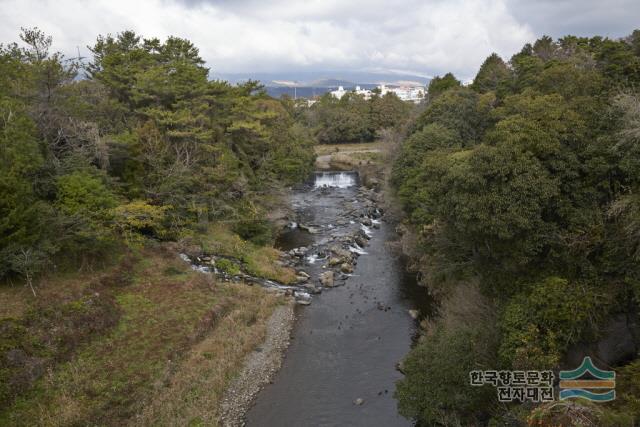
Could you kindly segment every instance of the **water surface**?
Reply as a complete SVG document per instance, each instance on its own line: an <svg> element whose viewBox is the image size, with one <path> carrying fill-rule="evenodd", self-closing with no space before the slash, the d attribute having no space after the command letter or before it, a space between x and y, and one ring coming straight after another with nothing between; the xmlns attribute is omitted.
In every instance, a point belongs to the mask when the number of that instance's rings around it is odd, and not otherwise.
<svg viewBox="0 0 640 427"><path fill-rule="evenodd" d="M391 225L381 221L377 230L372 229L370 244L364 248L365 254L359 257L353 274L345 280L343 286L326 290L320 295L314 296L312 305L298 308L298 319L293 331L292 341L280 371L272 383L260 393L247 418L248 426L408 426L414 424L398 414L396 401L393 397L396 382L403 375L396 370L396 365L410 349L417 326L407 310L417 308L428 309L426 291L416 285L414 276L405 272L404 263L385 242L396 238ZM315 278L323 271L324 262L321 258L326 247L361 226L357 219L347 215L363 201L357 198L357 177L353 174L316 174L316 187L294 193L292 202L302 224L314 226L320 231L312 236L297 227L282 236L279 242L284 249L301 246L313 247L301 267ZM333 188L318 188L318 181ZM356 399L364 399L363 405L353 404Z"/></svg>

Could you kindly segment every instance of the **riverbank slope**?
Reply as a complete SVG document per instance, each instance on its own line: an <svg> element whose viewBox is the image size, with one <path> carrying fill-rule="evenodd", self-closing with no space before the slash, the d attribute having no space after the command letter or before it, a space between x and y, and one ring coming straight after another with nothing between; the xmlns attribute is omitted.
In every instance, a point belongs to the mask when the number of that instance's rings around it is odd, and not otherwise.
<svg viewBox="0 0 640 427"><path fill-rule="evenodd" d="M279 251L268 247L257 247L243 240L223 226L211 228L205 235L178 243L147 243L144 247L126 250L105 268L92 271L51 275L38 284L37 297L33 297L26 286L0 286L0 373L3 379L3 406L0 410L0 425L32 426L88 425L217 425L220 419L220 403L225 390L242 369L246 357L268 338L273 313L290 313L292 301L281 294L198 271L178 256L183 251L234 253L244 259L254 274L287 281L292 273L277 263ZM281 316L284 331L291 325L291 316Z"/></svg>

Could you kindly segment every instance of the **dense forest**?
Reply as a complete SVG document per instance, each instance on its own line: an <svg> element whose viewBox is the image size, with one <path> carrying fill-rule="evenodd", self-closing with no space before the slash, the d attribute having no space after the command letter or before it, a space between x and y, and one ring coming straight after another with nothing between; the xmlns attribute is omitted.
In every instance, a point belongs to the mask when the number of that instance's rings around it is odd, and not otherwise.
<svg viewBox="0 0 640 427"><path fill-rule="evenodd" d="M404 125L413 117L414 105L400 100L394 93L388 93L382 96L374 90L374 94L370 99L366 99L361 95L351 92L338 99L328 93L324 95L310 107L306 109L306 101L302 100L295 116L300 123L312 134L317 142L321 144L341 144L346 143L369 142L379 138L382 131L391 131L400 132Z"/></svg>
<svg viewBox="0 0 640 427"><path fill-rule="evenodd" d="M0 46L0 111L2 118L0 153L0 278L22 275L28 278L62 263L91 263L124 241L134 241L142 236L160 239L176 238L185 230L219 219L236 220L246 237L267 233L260 194L278 185L294 182L308 175L312 165L311 135L294 121L289 111L278 101L268 97L254 81L234 87L223 81L210 81L197 49L189 41L172 37L161 43L158 39L144 39L132 32L98 38L91 50L94 57L86 64L66 59L51 50L52 40L37 29L26 29L21 36L26 48L13 44Z"/></svg>
<svg viewBox="0 0 640 427"><path fill-rule="evenodd" d="M23 29L20 42L0 46L0 425L122 425L135 414L137 423L173 425L191 420L205 426L215 422L222 393L246 356L264 337L266 320L281 301L259 289L240 284L217 287L215 278L194 272L177 254L181 251L201 256L204 251L228 257L218 263L219 270L237 272L240 264L251 275L287 282L295 279L292 270L275 264L280 253L271 247L275 228L268 216L282 204L280 189L306 178L313 166L313 136L294 119L286 104L269 97L255 81L237 85L211 80L196 47L187 40L171 37L164 41L144 38L130 31L96 38L90 60L67 59L52 50L52 39L37 29ZM162 381L171 374L172 388ZM190 393L191 401L175 398ZM189 357L201 358L189 365ZM197 386L204 391L195 398ZM198 352L187 351L197 344Z"/></svg>
<svg viewBox="0 0 640 427"><path fill-rule="evenodd" d="M640 30L625 39L566 37L556 40L546 37L528 44L507 63L494 53L485 60L471 85L464 86L451 74L436 78L430 84L428 106L411 125L395 161L392 180L406 215L407 235L423 284L442 301L436 321L425 322L423 337L404 362L405 379L399 382L397 393L402 414L419 419L422 425L636 425L640 416L640 367L637 320L640 297L640 91ZM498 403L495 387L469 387L470 370L574 369L585 355L593 355L606 369L617 369L617 400L604 406L572 401L542 405Z"/></svg>

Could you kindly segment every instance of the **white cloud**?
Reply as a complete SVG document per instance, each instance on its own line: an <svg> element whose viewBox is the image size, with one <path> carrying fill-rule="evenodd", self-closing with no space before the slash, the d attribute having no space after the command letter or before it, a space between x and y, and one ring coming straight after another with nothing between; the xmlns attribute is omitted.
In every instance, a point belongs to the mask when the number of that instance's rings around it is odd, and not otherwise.
<svg viewBox="0 0 640 427"><path fill-rule="evenodd" d="M462 78L471 78L484 58L494 51L507 58L539 34L513 11L519 0L406 0L394 2L379 0L307 0L303 2L244 0L99 0L95 1L65 0L0 0L0 42L16 41L21 26L37 26L53 36L56 48L68 54L75 54L76 47L92 44L98 34L115 33L130 28L147 37L174 35L190 39L200 48L201 54L213 70L220 72L257 72L299 69L346 70L410 70L427 76L452 71ZM545 2L538 10L529 3L525 6L537 20L544 21L544 14L553 8L553 3ZM584 25L591 18L587 17L580 22ZM560 9L568 10L564 1Z"/></svg>

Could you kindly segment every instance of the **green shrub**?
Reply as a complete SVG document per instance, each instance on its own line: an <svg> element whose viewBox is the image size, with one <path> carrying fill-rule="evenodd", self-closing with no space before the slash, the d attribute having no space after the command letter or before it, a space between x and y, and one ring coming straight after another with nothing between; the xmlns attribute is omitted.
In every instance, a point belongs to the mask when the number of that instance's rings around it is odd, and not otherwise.
<svg viewBox="0 0 640 427"><path fill-rule="evenodd" d="M272 242L273 238L273 232L270 221L254 219L247 220L238 221L234 226L232 230L245 240L251 241L253 243L262 246L266 245Z"/></svg>
<svg viewBox="0 0 640 427"><path fill-rule="evenodd" d="M622 413L628 414L640 420L640 359L635 360L622 368L616 370L616 389L617 399L613 402L613 406Z"/></svg>
<svg viewBox="0 0 640 427"><path fill-rule="evenodd" d="M224 258L216 259L216 268L221 271L232 276L240 274L240 268L237 264L230 260Z"/></svg>
<svg viewBox="0 0 640 427"><path fill-rule="evenodd" d="M163 236L167 233L163 223L165 219L165 213L169 207L165 206L154 206L142 200L136 200L129 203L118 206L113 210L114 218L114 225L121 235L123 235L128 242L133 242L140 241L142 235L151 235L159 237Z"/></svg>
<svg viewBox="0 0 640 427"><path fill-rule="evenodd" d="M469 372L483 366L488 369L486 365L488 354L482 352L491 340L483 326L459 326L455 328L438 327L434 334L426 337L412 350L404 362L406 377L398 382L396 396L399 400L399 410L402 415L419 420L427 425L441 424L448 425L466 425L475 424L485 415L496 395L496 390L490 386L474 387L469 384Z"/></svg>
<svg viewBox="0 0 640 427"><path fill-rule="evenodd" d="M116 200L112 193L104 184L101 179L86 172L76 172L59 177L57 181L57 205L60 210L67 215L80 215L98 220L105 218L108 210L116 205Z"/></svg>
<svg viewBox="0 0 640 427"><path fill-rule="evenodd" d="M551 277L535 285L529 293L516 296L507 306L501 320L502 334L503 338L500 348L501 361L515 369L550 369L557 366L566 349L581 338L589 325L596 307L603 302L597 300L595 291L584 285L570 282L563 278Z"/></svg>

